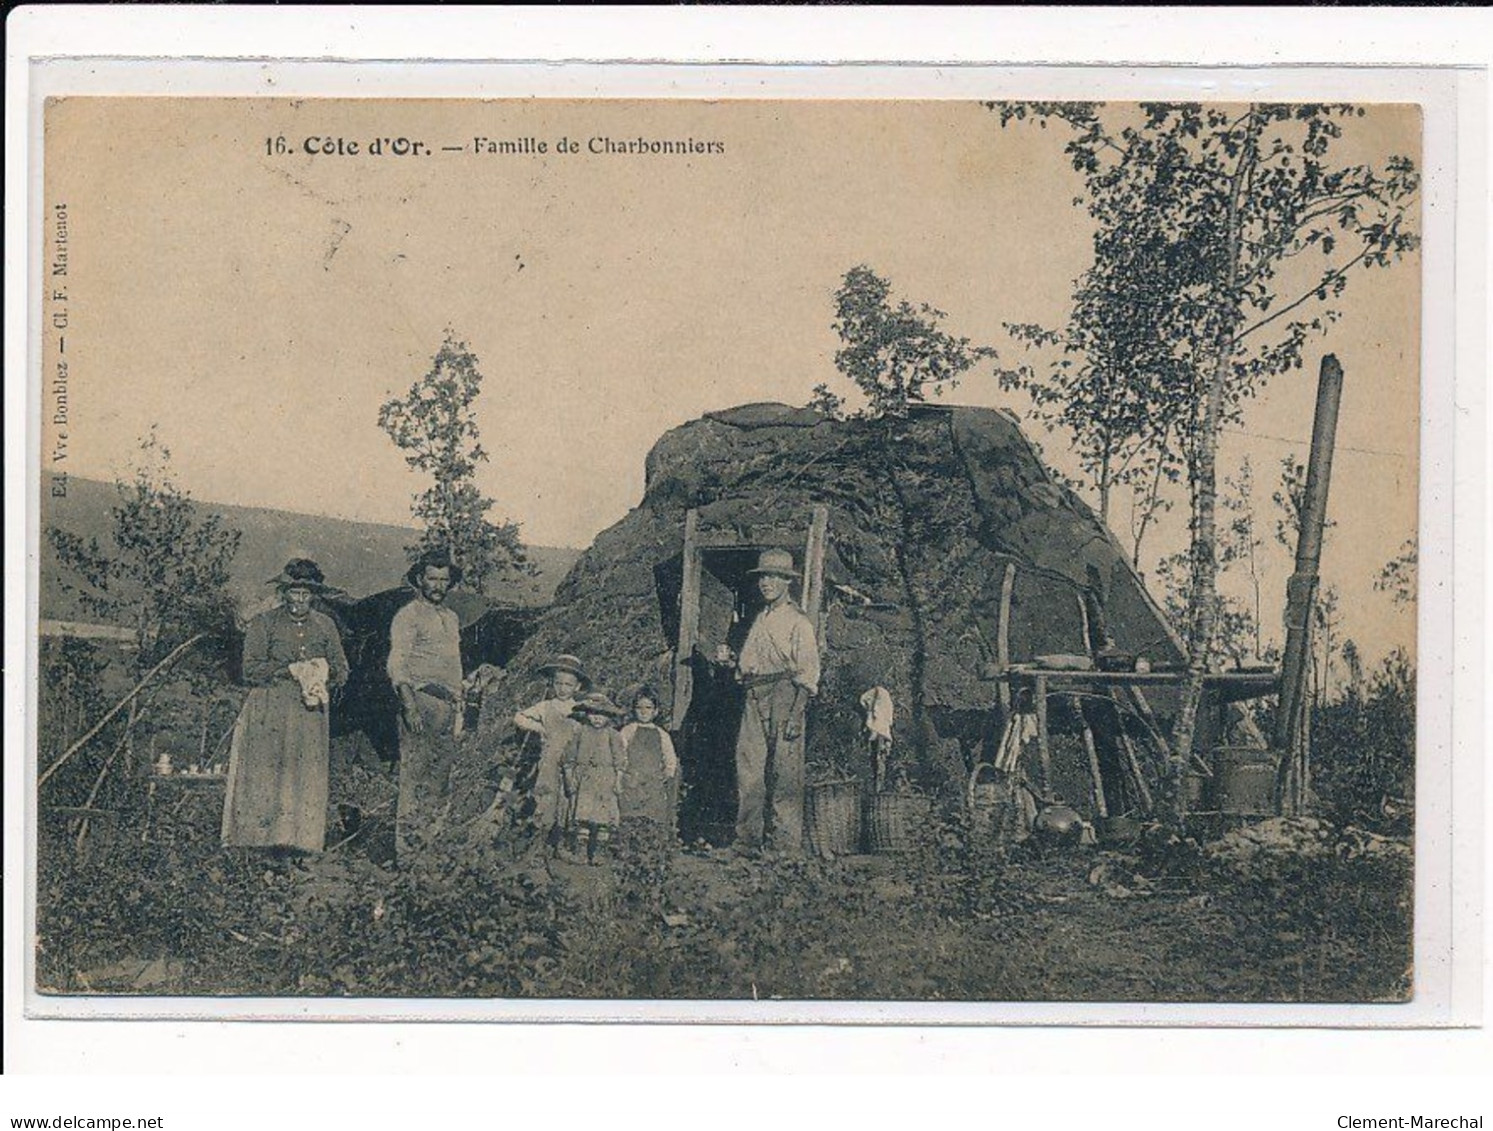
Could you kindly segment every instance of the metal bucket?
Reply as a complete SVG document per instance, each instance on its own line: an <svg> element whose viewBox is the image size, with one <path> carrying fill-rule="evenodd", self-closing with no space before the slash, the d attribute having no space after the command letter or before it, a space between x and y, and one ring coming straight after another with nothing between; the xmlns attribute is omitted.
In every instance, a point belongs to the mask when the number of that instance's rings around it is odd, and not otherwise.
<svg viewBox="0 0 1493 1131"><path fill-rule="evenodd" d="M1212 786L1215 806L1219 812L1232 815L1272 815L1275 811L1276 760L1273 752L1264 749L1245 747L1219 747L1213 751L1214 775Z"/></svg>

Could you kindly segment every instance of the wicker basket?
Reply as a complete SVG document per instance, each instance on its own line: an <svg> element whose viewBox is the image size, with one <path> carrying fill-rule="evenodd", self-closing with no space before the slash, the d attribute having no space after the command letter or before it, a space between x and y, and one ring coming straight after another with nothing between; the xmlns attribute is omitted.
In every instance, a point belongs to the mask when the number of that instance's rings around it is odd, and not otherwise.
<svg viewBox="0 0 1493 1131"><path fill-rule="evenodd" d="M906 851L912 847L915 832L926 822L931 811L931 801L926 797L912 793L879 793L869 799L866 808L867 847L873 853L894 853Z"/></svg>
<svg viewBox="0 0 1493 1131"><path fill-rule="evenodd" d="M827 857L851 854L860 851L861 833L861 786L854 778L810 785L807 791L805 815L805 834L809 846L818 856Z"/></svg>
<svg viewBox="0 0 1493 1131"><path fill-rule="evenodd" d="M972 772L967 785L966 799L970 820L975 829L1004 838L1017 839L1021 830L1022 818L1020 804L1008 777L987 763L978 763Z"/></svg>

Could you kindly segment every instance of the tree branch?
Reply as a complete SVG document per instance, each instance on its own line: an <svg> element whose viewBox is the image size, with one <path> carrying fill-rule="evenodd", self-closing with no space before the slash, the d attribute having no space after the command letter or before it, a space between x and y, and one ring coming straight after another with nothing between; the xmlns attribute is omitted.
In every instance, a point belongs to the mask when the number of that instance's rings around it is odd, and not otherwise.
<svg viewBox="0 0 1493 1131"><path fill-rule="evenodd" d="M1274 313L1248 327L1235 336L1233 345L1237 346L1246 337L1309 301L1334 280L1343 276L1370 253L1372 246L1366 246L1353 259L1323 276L1319 282L1288 305L1279 309Z"/></svg>

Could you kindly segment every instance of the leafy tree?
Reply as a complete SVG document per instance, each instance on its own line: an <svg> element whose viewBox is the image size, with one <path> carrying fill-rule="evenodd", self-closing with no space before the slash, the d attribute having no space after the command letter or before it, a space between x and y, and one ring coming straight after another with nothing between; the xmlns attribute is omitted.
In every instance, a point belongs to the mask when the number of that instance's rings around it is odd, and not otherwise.
<svg viewBox="0 0 1493 1131"><path fill-rule="evenodd" d="M490 459L481 444L473 405L484 381L475 354L448 329L430 370L412 386L403 398L392 398L379 409L378 424L404 453L408 467L432 478L432 485L413 499L412 515L424 527L419 542L408 548L412 560L430 549L448 549L462 565L466 581L479 592L485 592L489 582L502 577L532 571L519 536L519 526L511 522L494 523L488 516L495 503L476 487L476 468Z"/></svg>
<svg viewBox="0 0 1493 1131"><path fill-rule="evenodd" d="M1218 625L1217 445L1220 428L1241 419L1244 406L1274 376L1301 368L1306 344L1336 321L1348 279L1358 270L1388 267L1418 245L1410 213L1420 179L1408 157L1390 156L1381 168L1332 160L1345 124L1365 112L1352 105L1259 103L1209 106L1193 103L1146 103L1131 111L1092 103L988 103L1004 124L1028 119L1067 127L1066 153L1085 186L1077 200L1094 222L1095 279L1115 288L1114 298L1148 309L1147 328L1176 367L1130 374L1145 389L1176 378L1163 391L1175 410L1190 499L1188 634L1189 669L1175 727L1174 751L1178 775L1190 758L1206 666ZM1105 271L1106 261L1125 262L1126 272Z"/></svg>
<svg viewBox="0 0 1493 1131"><path fill-rule="evenodd" d="M188 493L177 484L170 470L170 453L152 433L140 443L141 460L130 483L116 482L120 502L112 508L112 522L107 544L52 526L46 532L64 569L62 586L76 593L84 608L106 620L127 624L135 633L135 669L143 673L194 635L206 634L216 639L233 623L232 602L227 591L230 568L242 535L225 525L219 515L201 515Z"/></svg>
<svg viewBox="0 0 1493 1131"><path fill-rule="evenodd" d="M1133 559L1138 566L1141 545L1157 514L1168 506L1161 489L1180 480L1183 463L1174 440L1180 426L1187 376L1182 362L1171 353L1167 322L1170 304L1136 285L1148 276L1133 249L1113 233L1100 233L1095 242L1095 261L1076 284L1068 324L1060 331L1033 324L1006 323L1006 331L1030 349L1060 351L1042 377L1030 365L1001 373L1004 385L1021 387L1031 396L1035 416L1049 428L1066 430L1083 469L1096 487L1101 520L1109 524L1114 489L1129 485L1135 497L1132 518Z"/></svg>
<svg viewBox="0 0 1493 1131"><path fill-rule="evenodd" d="M889 283L863 264L847 272L835 296L836 317L834 327L844 345L835 356L836 367L866 396L866 415L873 417L905 417L910 406L924 401L928 395L957 385L961 377L981 360L994 355L990 348L972 346L968 338L951 336L939 326L947 314L924 303L915 306L905 300L893 302ZM816 386L814 405L837 416L845 403L825 385Z"/></svg>
<svg viewBox="0 0 1493 1131"><path fill-rule="evenodd" d="M203 515L170 472L170 453L152 433L140 443L141 457L131 483L116 482L119 501L112 509L110 530L104 542L51 526L46 532L62 568L58 578L64 588L75 593L83 607L104 621L126 625L133 630L132 676L147 685L127 702L128 711L106 727L84 731L76 740L90 743L90 751L61 783L71 791L81 766L94 766L94 748L114 743L129 767L133 761L136 726L146 711L155 709L157 730L191 710L190 705L222 688L224 668L236 638L233 604L227 588L241 535L215 515ZM96 686L98 674L78 655L64 652L47 672L48 679L81 679ZM58 715L50 721L72 734L83 728ZM98 782L112 765L114 754L103 760ZM184 684L185 696L164 693ZM101 704L96 694L87 692L91 704ZM59 758L72 751L72 739Z"/></svg>

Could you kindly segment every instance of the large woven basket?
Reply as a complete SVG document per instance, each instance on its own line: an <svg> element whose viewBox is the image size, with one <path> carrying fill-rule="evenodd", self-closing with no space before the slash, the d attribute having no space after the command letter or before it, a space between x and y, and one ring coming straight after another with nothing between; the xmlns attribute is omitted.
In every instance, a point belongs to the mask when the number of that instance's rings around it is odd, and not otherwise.
<svg viewBox="0 0 1493 1131"><path fill-rule="evenodd" d="M851 854L860 851L861 835L861 786L855 779L809 785L807 792L805 816L805 834L809 846L818 856L827 857Z"/></svg>
<svg viewBox="0 0 1493 1131"><path fill-rule="evenodd" d="M867 846L872 853L894 853L906 851L912 847L917 830L925 824L931 811L931 801L926 797L912 793L880 793L869 798L866 808L866 824Z"/></svg>

